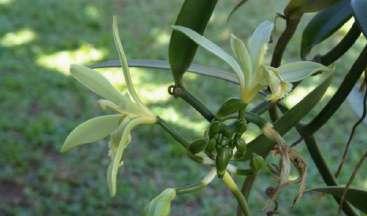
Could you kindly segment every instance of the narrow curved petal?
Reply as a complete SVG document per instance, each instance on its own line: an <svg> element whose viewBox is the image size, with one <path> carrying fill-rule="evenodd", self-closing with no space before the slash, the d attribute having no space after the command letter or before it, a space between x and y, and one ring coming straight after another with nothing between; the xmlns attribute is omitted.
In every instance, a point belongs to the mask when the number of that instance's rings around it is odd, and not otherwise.
<svg viewBox="0 0 367 216"><path fill-rule="evenodd" d="M121 138L119 143L116 147L116 143L111 143L110 150L111 161L108 168L107 173L107 181L109 189L111 196L114 196L116 193L116 186L118 170L119 168L122 164L122 158L124 151L128 145L131 141L131 130L137 126L146 122L147 121L143 118L132 118L134 119L127 118L122 122L121 131Z"/></svg>
<svg viewBox="0 0 367 216"><path fill-rule="evenodd" d="M218 57L224 61L233 69L237 76L239 80L240 84L245 82L244 81L244 76L242 70L240 66L234 58L221 48L217 45L209 40L203 36L188 28L181 26L173 26L173 30L174 29L182 33L188 37L196 43L210 52Z"/></svg>
<svg viewBox="0 0 367 216"><path fill-rule="evenodd" d="M137 94L132 82L125 52L123 47L121 41L118 29L117 17L113 15L113 22L112 26L113 32L113 36L116 49L118 53L120 62L121 62L122 72L123 72L126 83L129 93L137 104L144 106Z"/></svg>

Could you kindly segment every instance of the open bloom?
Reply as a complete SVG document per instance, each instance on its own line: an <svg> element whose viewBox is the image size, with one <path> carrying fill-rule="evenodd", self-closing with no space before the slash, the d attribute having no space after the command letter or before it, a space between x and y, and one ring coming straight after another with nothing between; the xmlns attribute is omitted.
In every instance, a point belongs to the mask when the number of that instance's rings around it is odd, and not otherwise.
<svg viewBox="0 0 367 216"><path fill-rule="evenodd" d="M245 43L232 34L231 39L231 47L235 57L232 56L211 41L192 30L182 26L173 26L174 29L182 33L199 45L223 60L233 69L238 79L240 86L240 94L241 98L245 103L249 103L261 89L269 86L272 94L268 96L269 100L274 101L278 100L285 96L291 89L291 82L297 82L316 72L329 70L329 68L317 63L309 61L300 61L283 65L278 68L274 68L265 64L266 53L268 45L273 29L273 23L266 21L258 26L246 43Z"/></svg>
<svg viewBox="0 0 367 216"><path fill-rule="evenodd" d="M127 86L128 91L124 94L115 89L109 81L96 71L80 65L71 65L70 71L72 76L92 91L103 98L99 103L103 109L109 108L117 114L99 116L89 120L79 125L68 135L62 148L62 153L75 147L100 140L110 135L109 150L109 155L111 158L107 173L107 180L110 192L112 196L116 194L116 181L118 169L122 164L122 157L125 149L131 140L131 130L141 124L152 124L156 122L156 117L140 100L134 88L131 80L126 58L118 33L116 21L114 17L113 27L115 43L118 51L124 76Z"/></svg>

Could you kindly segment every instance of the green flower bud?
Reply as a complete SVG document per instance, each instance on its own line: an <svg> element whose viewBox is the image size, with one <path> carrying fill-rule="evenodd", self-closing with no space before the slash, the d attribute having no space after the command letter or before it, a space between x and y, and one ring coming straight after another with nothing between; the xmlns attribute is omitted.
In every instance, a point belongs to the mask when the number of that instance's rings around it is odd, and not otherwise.
<svg viewBox="0 0 367 216"><path fill-rule="evenodd" d="M224 125L220 122L218 121L214 121L210 124L209 129L209 138L212 138L221 131L221 129L223 126Z"/></svg>
<svg viewBox="0 0 367 216"><path fill-rule="evenodd" d="M230 126L225 126L227 127L222 127L221 133L224 135L222 136L224 136L231 139L233 136L235 132L235 128Z"/></svg>
<svg viewBox="0 0 367 216"><path fill-rule="evenodd" d="M243 134L247 129L247 124L246 120L239 120L234 123L235 129L238 134Z"/></svg>
<svg viewBox="0 0 367 216"><path fill-rule="evenodd" d="M267 163L263 157L257 154L253 153L252 155L251 166L254 172L258 172L262 170L267 170L268 168Z"/></svg>
<svg viewBox="0 0 367 216"><path fill-rule="evenodd" d="M241 139L238 139L236 143L236 147L238 151L238 152L245 153L247 149L247 145L245 141L246 140L244 140L240 138Z"/></svg>
<svg viewBox="0 0 367 216"><path fill-rule="evenodd" d="M217 143L215 138L211 138L213 139L210 139L207 146L206 147L205 152L209 155L213 155L214 152L216 147L216 143Z"/></svg>
<svg viewBox="0 0 367 216"><path fill-rule="evenodd" d="M146 208L145 216L168 216L170 215L171 205L172 200L176 197L176 190L172 188L167 188L152 200Z"/></svg>
<svg viewBox="0 0 367 216"><path fill-rule="evenodd" d="M204 150L208 144L208 141L205 139L199 139L191 143L189 147L189 151L193 153L194 154L198 153Z"/></svg>
<svg viewBox="0 0 367 216"><path fill-rule="evenodd" d="M227 147L222 147L224 148L217 148L216 166L217 172L218 177L222 178L225 173L227 166L232 158L233 154L233 150L232 149Z"/></svg>

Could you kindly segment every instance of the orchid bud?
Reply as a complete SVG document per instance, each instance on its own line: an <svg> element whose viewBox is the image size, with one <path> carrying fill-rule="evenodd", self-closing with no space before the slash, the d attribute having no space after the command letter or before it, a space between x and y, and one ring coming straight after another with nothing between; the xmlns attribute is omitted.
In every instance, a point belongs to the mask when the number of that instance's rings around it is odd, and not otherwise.
<svg viewBox="0 0 367 216"><path fill-rule="evenodd" d="M152 200L151 201L147 207L146 210L145 216L168 216L170 215L171 205L172 200L176 197L176 190L172 188L167 188Z"/></svg>
<svg viewBox="0 0 367 216"><path fill-rule="evenodd" d="M218 148L217 150L216 165L217 173L218 177L222 178L225 173L227 166L232 158L233 154L233 150L232 149L227 147L222 147L224 148Z"/></svg>
<svg viewBox="0 0 367 216"><path fill-rule="evenodd" d="M202 151L207 147L208 143L209 142L205 139L198 139L191 143L189 147L189 151L193 153L194 154L198 153Z"/></svg>

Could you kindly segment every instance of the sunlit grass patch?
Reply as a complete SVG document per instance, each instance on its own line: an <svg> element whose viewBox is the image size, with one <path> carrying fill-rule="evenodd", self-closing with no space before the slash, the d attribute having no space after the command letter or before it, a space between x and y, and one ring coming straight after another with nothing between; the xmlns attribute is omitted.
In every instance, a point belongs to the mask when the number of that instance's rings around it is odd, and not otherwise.
<svg viewBox="0 0 367 216"><path fill-rule="evenodd" d="M36 39L37 35L34 31L28 28L23 28L23 29L13 32L6 33L0 40L0 44L3 46L8 47L12 47L26 44L31 42ZM0 4L1 6L1 1L5 1L4 0L0 0Z"/></svg>
<svg viewBox="0 0 367 216"><path fill-rule="evenodd" d="M46 54L40 55L37 59L37 64L38 64L49 69L53 69L65 74L69 74L69 65L74 64L86 64L94 61L98 61L102 59L106 56L106 50L96 48L92 45L88 44L84 44L78 48L74 50L69 50L59 51L52 54Z"/></svg>

